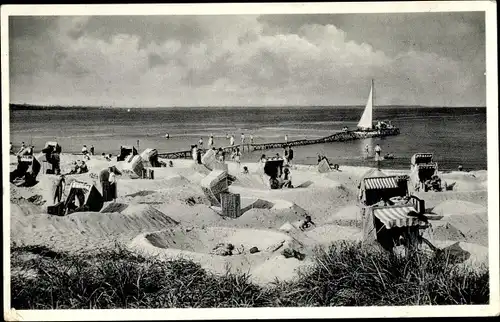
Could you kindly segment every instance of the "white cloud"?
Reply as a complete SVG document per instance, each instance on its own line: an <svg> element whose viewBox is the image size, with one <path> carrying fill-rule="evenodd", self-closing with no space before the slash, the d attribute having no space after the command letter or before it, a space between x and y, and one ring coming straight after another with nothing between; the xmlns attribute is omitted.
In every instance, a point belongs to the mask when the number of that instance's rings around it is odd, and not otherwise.
<svg viewBox="0 0 500 322"><path fill-rule="evenodd" d="M48 33L50 41L39 40L29 44L23 39L14 39L13 45L27 50L21 56L12 60L16 73L12 82L11 101L48 104L145 106L194 105L216 105L317 104L331 105L342 104L362 104L366 98L370 78L376 78L378 104L443 104L468 105L478 100L477 87L466 66L449 58L427 53L412 51L391 57L367 44L347 40L346 33L332 25L305 24L295 33L264 33L264 26L254 17L206 17L196 17L205 35L204 40L190 44L183 42L182 38L173 38L160 42L152 41L146 46L140 46L140 36L120 33L105 40L85 32L87 18L60 18L56 29Z"/></svg>

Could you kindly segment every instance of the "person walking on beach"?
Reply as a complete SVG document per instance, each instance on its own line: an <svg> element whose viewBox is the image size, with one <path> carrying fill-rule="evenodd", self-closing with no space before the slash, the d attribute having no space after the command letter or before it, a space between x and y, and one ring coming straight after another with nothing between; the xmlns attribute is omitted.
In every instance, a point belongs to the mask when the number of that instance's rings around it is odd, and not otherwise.
<svg viewBox="0 0 500 322"><path fill-rule="evenodd" d="M55 190L53 203L56 204L56 199L58 203L59 202L62 200L62 197L64 189L65 183L65 179L64 175L61 175L58 180L56 186Z"/></svg>
<svg viewBox="0 0 500 322"><path fill-rule="evenodd" d="M287 146L288 150L287 157L287 164L292 165L292 161L294 157L294 153L293 149L289 146Z"/></svg>
<svg viewBox="0 0 500 322"><path fill-rule="evenodd" d="M289 142L288 141L288 137L286 133L285 135L285 143Z"/></svg>
<svg viewBox="0 0 500 322"><path fill-rule="evenodd" d="M230 139L229 138L229 134L227 132L226 134L226 140Z"/></svg>
<svg viewBox="0 0 500 322"><path fill-rule="evenodd" d="M365 146L365 158L368 159L369 155L369 146L367 143Z"/></svg>
<svg viewBox="0 0 500 322"><path fill-rule="evenodd" d="M113 168L110 168L109 181L110 189L110 199L116 200L117 194L117 186L115 173Z"/></svg>
<svg viewBox="0 0 500 322"><path fill-rule="evenodd" d="M111 197L109 177L110 177L111 168L107 168L102 170L101 170L99 174L99 180L101 185L103 198L105 202L109 201L112 199Z"/></svg>
<svg viewBox="0 0 500 322"><path fill-rule="evenodd" d="M245 140L245 136L244 133L241 133L241 145L243 145Z"/></svg>
<svg viewBox="0 0 500 322"><path fill-rule="evenodd" d="M234 159L238 166L238 168L240 168L241 162L240 164L241 153L239 148L236 148L236 152L234 156Z"/></svg>
<svg viewBox="0 0 500 322"><path fill-rule="evenodd" d="M203 147L203 140L201 137L200 140L199 139L198 144L201 150Z"/></svg>
<svg viewBox="0 0 500 322"><path fill-rule="evenodd" d="M234 135L231 135L230 140L230 146L234 146L235 142Z"/></svg>
<svg viewBox="0 0 500 322"><path fill-rule="evenodd" d="M375 160L377 163L377 167L380 168L381 154L381 148L378 143L375 148Z"/></svg>
<svg viewBox="0 0 500 322"><path fill-rule="evenodd" d="M208 142L208 146L209 148L213 147L214 143L214 141L213 134L211 134Z"/></svg>
<svg viewBox="0 0 500 322"><path fill-rule="evenodd" d="M90 154L93 156L95 152L95 149L93 145L92 145L90 149Z"/></svg>
<svg viewBox="0 0 500 322"><path fill-rule="evenodd" d="M250 135L250 143L253 144L254 143L254 139L253 135Z"/></svg>

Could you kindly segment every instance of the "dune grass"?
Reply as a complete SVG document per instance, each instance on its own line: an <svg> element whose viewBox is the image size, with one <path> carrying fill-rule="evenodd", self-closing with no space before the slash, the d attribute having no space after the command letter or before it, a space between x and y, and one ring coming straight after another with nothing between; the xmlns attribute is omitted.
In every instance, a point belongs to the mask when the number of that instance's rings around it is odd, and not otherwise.
<svg viewBox="0 0 500 322"><path fill-rule="evenodd" d="M145 258L123 249L101 252L97 255L73 255L53 251L42 246L13 246L11 252L11 307L18 309L102 309L117 308L256 307L295 306L352 306L385 305L487 304L489 299L489 278L487 270L464 272L456 269L446 262L446 258L434 258L421 253L415 253L403 258L364 247L357 243L334 243L328 250L318 250L313 268L302 273L295 282L277 282L266 287L253 284L248 275L227 273L221 277L208 273L197 264L184 260L161 261L153 258Z"/></svg>

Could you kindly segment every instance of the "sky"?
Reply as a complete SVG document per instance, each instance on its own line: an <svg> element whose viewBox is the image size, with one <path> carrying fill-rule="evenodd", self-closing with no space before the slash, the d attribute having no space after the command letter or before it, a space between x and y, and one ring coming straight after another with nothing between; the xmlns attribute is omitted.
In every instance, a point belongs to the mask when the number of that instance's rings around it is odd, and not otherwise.
<svg viewBox="0 0 500 322"><path fill-rule="evenodd" d="M374 105L475 106L486 106L485 27L484 12L444 13L332 14L185 16L10 16L9 23L10 102L44 105L143 107L191 106L364 105L368 96L371 78L375 83Z"/></svg>

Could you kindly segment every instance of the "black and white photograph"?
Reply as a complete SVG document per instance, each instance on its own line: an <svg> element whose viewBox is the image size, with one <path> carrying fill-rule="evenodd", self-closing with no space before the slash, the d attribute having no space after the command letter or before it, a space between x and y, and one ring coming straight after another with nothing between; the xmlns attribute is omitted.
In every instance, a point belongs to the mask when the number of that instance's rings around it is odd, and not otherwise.
<svg viewBox="0 0 500 322"><path fill-rule="evenodd" d="M498 121L496 3L491 1L253 4L2 6L2 143L4 250L4 316L5 320L117 319L146 319L154 315L138 309L160 309L155 318L172 319L303 317L447 316L500 315L498 255Z"/></svg>

